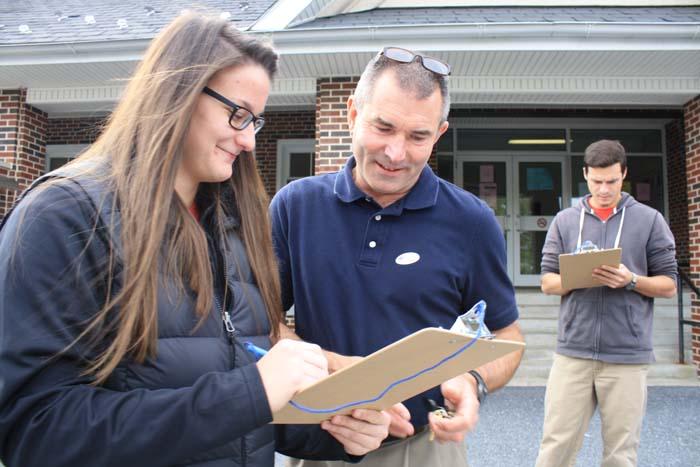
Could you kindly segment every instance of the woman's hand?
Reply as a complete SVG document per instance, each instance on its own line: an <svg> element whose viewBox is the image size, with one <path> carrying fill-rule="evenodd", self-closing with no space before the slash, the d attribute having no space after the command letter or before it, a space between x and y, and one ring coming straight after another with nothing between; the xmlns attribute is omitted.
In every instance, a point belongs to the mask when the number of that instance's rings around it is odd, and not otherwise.
<svg viewBox="0 0 700 467"><path fill-rule="evenodd" d="M335 415L330 420L322 422L321 427L328 432L342 444L348 454L360 456L378 448L383 440L388 436L391 417L387 412L368 409L355 409L351 415Z"/></svg>
<svg viewBox="0 0 700 467"><path fill-rule="evenodd" d="M283 339L273 346L267 354L256 363L260 374L272 413L278 411L298 392L319 380L328 376L328 362L319 346L305 342L287 339Z"/></svg>

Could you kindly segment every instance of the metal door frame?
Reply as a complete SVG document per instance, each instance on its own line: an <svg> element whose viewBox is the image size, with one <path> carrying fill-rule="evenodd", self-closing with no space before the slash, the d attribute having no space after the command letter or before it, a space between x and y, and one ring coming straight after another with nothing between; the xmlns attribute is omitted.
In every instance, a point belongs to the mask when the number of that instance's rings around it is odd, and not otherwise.
<svg viewBox="0 0 700 467"><path fill-rule="evenodd" d="M507 271L515 286L540 286L540 275L528 275L520 274L520 259L519 255L520 247L519 203L514 202L519 199L519 189L518 168L520 162L557 162L561 164L562 189L562 209L568 207L571 195L569 159L567 155L500 154L500 155L479 154L469 153L455 153L454 183L458 186L463 187L463 162L502 162L506 164L506 214L502 226L506 235ZM545 229L549 228L551 220L546 225Z"/></svg>
<svg viewBox="0 0 700 467"><path fill-rule="evenodd" d="M567 176L570 172L568 165L569 158L563 155L559 156L550 155L544 156L522 155L513 156L513 162L512 166L514 182L512 186L513 199L519 199L520 191L518 172L519 166L521 162L556 162L560 163L562 184L561 189L561 203L560 210L568 208L571 190L569 177ZM540 274L520 274L520 268L521 264L520 259L520 232L524 231L520 221L522 217L519 212L519 203L514 203L513 208L513 227L514 231L513 240L513 281L515 285L522 286L540 286ZM555 215L552 216L539 216L547 221L545 226L537 229L529 229L526 231L544 231L548 230Z"/></svg>

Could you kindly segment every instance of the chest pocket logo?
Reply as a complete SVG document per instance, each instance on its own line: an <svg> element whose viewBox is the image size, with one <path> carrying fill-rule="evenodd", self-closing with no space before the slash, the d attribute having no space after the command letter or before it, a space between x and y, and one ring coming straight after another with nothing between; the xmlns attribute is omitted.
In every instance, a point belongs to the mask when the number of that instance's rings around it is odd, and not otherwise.
<svg viewBox="0 0 700 467"><path fill-rule="evenodd" d="M420 260L420 254L413 252L406 252L398 256L395 260L396 264L401 265L408 265L416 263Z"/></svg>

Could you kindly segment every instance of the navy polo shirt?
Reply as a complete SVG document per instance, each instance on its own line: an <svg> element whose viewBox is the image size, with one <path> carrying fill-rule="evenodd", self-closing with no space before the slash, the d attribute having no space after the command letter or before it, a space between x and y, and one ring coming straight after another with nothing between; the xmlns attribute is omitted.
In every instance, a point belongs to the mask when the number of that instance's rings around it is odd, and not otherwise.
<svg viewBox="0 0 700 467"><path fill-rule="evenodd" d="M357 187L351 174L356 161L351 157L341 172L305 178L288 184L277 193L270 207L274 246L279 260L283 304L286 310L294 304L296 332L305 340L319 344L322 348L346 355L367 355L409 334L426 327L450 328L458 316L482 299L487 303L485 323L493 331L508 326L518 318L513 287L507 275L504 236L490 208L475 196L439 178L426 166L421 173L418 181L405 197L384 208L377 204ZM442 403L439 387L405 402L417 427L427 423L426 396Z"/></svg>

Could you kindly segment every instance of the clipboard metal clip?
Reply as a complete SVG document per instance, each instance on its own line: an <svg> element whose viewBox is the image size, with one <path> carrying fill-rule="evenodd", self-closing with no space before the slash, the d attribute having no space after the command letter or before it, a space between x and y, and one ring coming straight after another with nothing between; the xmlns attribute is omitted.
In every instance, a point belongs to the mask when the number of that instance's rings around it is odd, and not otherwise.
<svg viewBox="0 0 700 467"><path fill-rule="evenodd" d="M484 319L486 307L486 303L482 300L481 300L465 313L461 315L457 318L450 331L462 334L475 338L493 339L495 337L489 330L485 324Z"/></svg>
<svg viewBox="0 0 700 467"><path fill-rule="evenodd" d="M589 240L587 240L574 251L574 254L587 253L595 251L599 251L599 248L594 243Z"/></svg>

